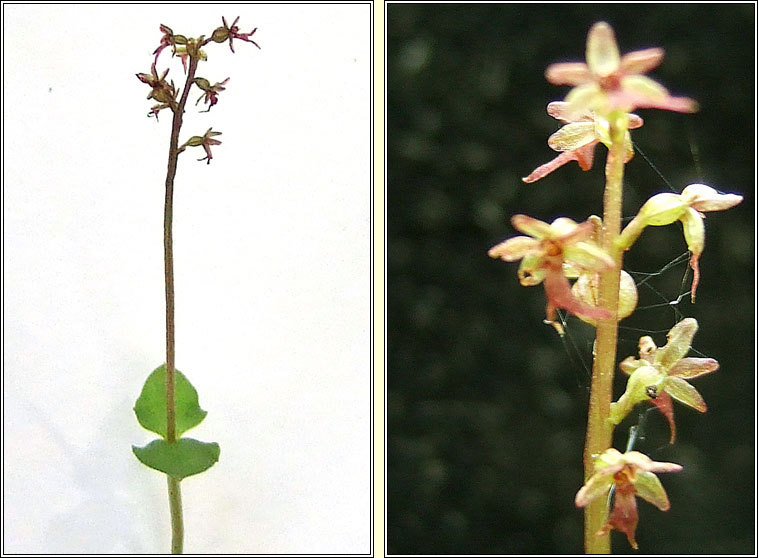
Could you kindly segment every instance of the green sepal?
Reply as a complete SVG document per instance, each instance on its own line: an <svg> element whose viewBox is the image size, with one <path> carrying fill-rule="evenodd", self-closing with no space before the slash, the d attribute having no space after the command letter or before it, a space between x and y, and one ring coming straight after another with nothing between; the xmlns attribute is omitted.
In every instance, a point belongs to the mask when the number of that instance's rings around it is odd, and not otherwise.
<svg viewBox="0 0 758 558"><path fill-rule="evenodd" d="M178 480L206 471L218 461L220 453L220 446L216 443L206 443L190 438L182 438L170 443L158 438L143 447L132 446L133 452L140 462L151 468L167 474Z"/></svg>
<svg viewBox="0 0 758 558"><path fill-rule="evenodd" d="M145 382L141 393L134 406L135 413L140 424L146 429L156 433L165 438L167 434L166 400L165 385L166 380L165 365L161 365L150 374ZM180 371L175 370L175 433L178 438L185 432L201 423L208 413L199 407L197 390Z"/></svg>
<svg viewBox="0 0 758 558"><path fill-rule="evenodd" d="M636 369L630 376L627 382L627 386L624 393L617 402L611 403L608 421L612 424L619 424L632 410L637 404L650 399L647 388L653 386L658 387L665 378L665 374L660 373L657 369L651 366L643 366Z"/></svg>

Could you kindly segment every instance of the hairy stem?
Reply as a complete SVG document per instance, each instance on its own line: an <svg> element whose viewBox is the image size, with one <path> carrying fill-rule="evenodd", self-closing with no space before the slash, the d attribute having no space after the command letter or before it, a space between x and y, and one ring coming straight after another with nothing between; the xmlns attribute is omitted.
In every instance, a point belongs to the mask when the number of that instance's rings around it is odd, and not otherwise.
<svg viewBox="0 0 758 558"><path fill-rule="evenodd" d="M604 196L604 209L601 245L611 256L615 263L614 268L600 274L599 295L600 306L609 309L613 314L611 318L599 321L597 325L592 378L589 404L588 423L584 455L585 482L594 472L594 456L608 449L612 443L613 425L608 422L614 377L618 331L617 309L618 305L620 273L622 263L623 251L615 247L613 240L620 234L625 149L624 138L627 128L627 116L623 114L614 115L610 120L612 141L606 165L606 184ZM610 554L610 535L596 536L607 520L608 510L605 498L597 498L585 508L585 552L589 554Z"/></svg>
<svg viewBox="0 0 758 558"><path fill-rule="evenodd" d="M174 111L170 143L167 175L165 185L164 226L164 256L166 315L166 392L167 442L173 444L176 440L175 401L175 338L174 305L173 241L172 233L174 180L176 174L179 151L179 134L181 129L184 109L199 60L193 57L190 61L185 84L178 106ZM179 481L168 476L168 483L172 530L172 553L177 554L182 552L183 542L183 526L181 500Z"/></svg>

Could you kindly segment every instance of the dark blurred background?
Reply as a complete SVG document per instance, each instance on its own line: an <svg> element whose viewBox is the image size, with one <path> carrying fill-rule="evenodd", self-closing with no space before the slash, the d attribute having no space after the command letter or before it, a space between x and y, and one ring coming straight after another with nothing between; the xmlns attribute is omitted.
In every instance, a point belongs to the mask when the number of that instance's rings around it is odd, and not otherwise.
<svg viewBox="0 0 758 558"><path fill-rule="evenodd" d="M663 346L666 332L683 316L695 317L701 326L692 348L721 362L721 370L693 381L710 408L705 415L676 403L678 442L668 447L668 427L658 412L649 414L646 439L636 447L657 460L681 463L684 472L660 476L673 506L665 513L639 499L640 522L637 535L641 553L716 554L755 553L755 294L754 271L755 145L754 4L510 4L457 5L388 4L387 9L388 146L387 533L389 554L537 554L582 552L583 512L574 508L573 499L582 482L582 462L593 328L569 316L565 343L544 323L545 299L543 286L521 288L516 277L517 265L489 259L487 249L514 234L509 219L520 212L549 222L561 215L580 221L601 212L606 147L596 148L594 169L583 173L574 162L528 186L519 179L555 156L546 139L561 126L544 112L548 102L563 99L569 88L552 86L543 79L546 66L557 61L584 61L586 34L592 23L603 19L613 25L622 53L658 45L667 51L662 65L649 74L675 94L696 98L702 109L696 116L639 109L645 123L632 137L654 166L638 153L626 169L624 213L630 218L650 195L670 190L657 171L678 191L694 181L746 196L740 207L708 214L697 304L684 295L676 306L668 304L690 288L685 257L640 287L640 310L622 323L619 359L635 354L640 335L649 334ZM680 225L648 228L625 259L626 270L654 273L687 252ZM634 415L616 429L615 446L623 451ZM623 536L613 532L615 552L631 552ZM614 399L622 393L626 377L618 373Z"/></svg>

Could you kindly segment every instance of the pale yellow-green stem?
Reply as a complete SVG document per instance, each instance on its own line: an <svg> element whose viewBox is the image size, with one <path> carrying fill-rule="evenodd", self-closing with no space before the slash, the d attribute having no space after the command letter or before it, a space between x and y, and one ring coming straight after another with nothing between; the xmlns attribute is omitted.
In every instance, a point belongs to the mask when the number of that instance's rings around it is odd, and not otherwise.
<svg viewBox="0 0 758 558"><path fill-rule="evenodd" d="M613 314L611 318L598 321L596 335L584 459L585 482L594 472L594 457L612 446L613 425L608 422L613 392L613 379L615 370L618 330L617 310L618 306L620 273L622 264L623 251L615 247L613 241L620 233L625 149L624 139L628 126L627 114L616 112L609 117L612 143L610 148L606 165L606 184L604 196L603 226L600 241L602 246L613 258L616 267L600 274L599 301L601 307L609 309ZM610 535L596 536L608 519L607 498L597 498L585 508L585 553L590 554L609 554L611 550Z"/></svg>

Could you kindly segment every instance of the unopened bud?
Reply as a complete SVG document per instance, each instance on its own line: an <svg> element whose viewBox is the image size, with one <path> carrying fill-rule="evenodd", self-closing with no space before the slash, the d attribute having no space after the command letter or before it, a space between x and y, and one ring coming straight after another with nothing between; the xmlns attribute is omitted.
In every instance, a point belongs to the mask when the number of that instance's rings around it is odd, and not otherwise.
<svg viewBox="0 0 758 558"><path fill-rule="evenodd" d="M200 146L203 144L204 138L200 136L193 136L183 145L188 146Z"/></svg>
<svg viewBox="0 0 758 558"><path fill-rule="evenodd" d="M219 27L215 29L211 37L214 42L221 43L225 42L229 36L229 29L223 27Z"/></svg>
<svg viewBox="0 0 758 558"><path fill-rule="evenodd" d="M204 78L200 77L196 78L195 77L194 83L200 88L204 91L208 91L212 88L208 80Z"/></svg>
<svg viewBox="0 0 758 558"><path fill-rule="evenodd" d="M618 320L628 317L635 310L638 300L638 295L635 282L629 274L621 269L619 288L618 311ZM578 279L572 287L573 294L581 301L593 307L599 307L599 275L585 273L580 275ZM596 321L590 318L578 315L579 319L596 326Z"/></svg>

